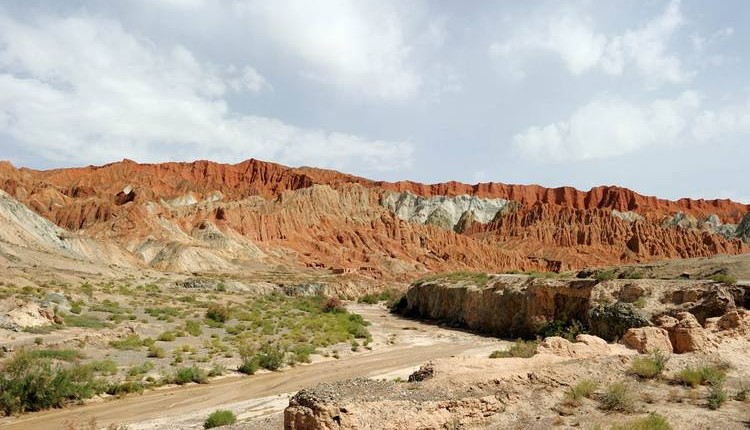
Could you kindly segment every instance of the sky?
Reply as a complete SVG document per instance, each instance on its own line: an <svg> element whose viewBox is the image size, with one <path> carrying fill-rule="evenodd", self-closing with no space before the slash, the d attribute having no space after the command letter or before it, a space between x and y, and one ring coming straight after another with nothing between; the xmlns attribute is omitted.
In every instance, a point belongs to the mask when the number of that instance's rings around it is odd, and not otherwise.
<svg viewBox="0 0 750 430"><path fill-rule="evenodd" d="M42 168L103 164L127 158L142 162L209 160L232 163L253 158L295 166L316 166L383 180L491 182L570 186L585 190L597 185L617 185L666 198L729 198L750 204L750 66L749 3L743 0L712 2L693 0L448 1L404 0L189 0L69 1L7 0L0 3L0 157L18 166Z"/></svg>

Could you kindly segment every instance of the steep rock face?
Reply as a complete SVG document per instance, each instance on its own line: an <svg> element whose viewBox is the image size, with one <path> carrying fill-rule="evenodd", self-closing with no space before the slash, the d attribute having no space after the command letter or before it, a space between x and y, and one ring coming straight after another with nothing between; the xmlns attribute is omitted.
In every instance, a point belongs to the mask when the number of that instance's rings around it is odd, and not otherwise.
<svg viewBox="0 0 750 430"><path fill-rule="evenodd" d="M97 239L114 240L150 265L167 270L227 270L253 264L283 264L358 271L366 275L413 278L428 270L564 270L600 265L748 252L750 248L738 239L725 237L704 229L662 223L677 211L713 223L739 223L749 207L726 200L682 200L674 202L639 195L618 187L597 187L585 193L568 187L548 189L537 186L493 184L467 185L453 182L428 186L409 182L381 183L332 171L310 168L291 168L252 159L232 166L210 162L141 164L126 160L104 166L42 171L18 169L6 162L0 164L0 187L29 208L61 227Z"/></svg>
<svg viewBox="0 0 750 430"><path fill-rule="evenodd" d="M591 333L608 340L619 338L629 329L651 325L654 318L664 315L682 315L688 310L716 317L737 308L717 310L710 307L714 297L732 296L733 302L744 303L745 297L750 297L750 286L729 287L709 282L683 281L628 280L600 282L588 279L549 279L512 275L497 275L484 286L479 286L469 281L432 280L416 283L410 287L398 309L405 315L438 320L454 325L502 337L534 337L547 325L554 322L570 323L575 320L587 326ZM645 304L644 309L636 309L633 305L616 299L628 296L637 287Z"/></svg>

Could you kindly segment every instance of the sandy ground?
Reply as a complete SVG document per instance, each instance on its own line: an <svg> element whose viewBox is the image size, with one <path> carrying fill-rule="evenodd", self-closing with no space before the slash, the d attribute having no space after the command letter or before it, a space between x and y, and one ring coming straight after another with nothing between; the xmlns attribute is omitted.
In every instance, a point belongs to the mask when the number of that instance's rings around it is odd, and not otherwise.
<svg viewBox="0 0 750 430"><path fill-rule="evenodd" d="M174 429L200 429L206 416L218 408L234 410L240 420L256 420L238 428L281 428L281 413L288 403L289 396L300 389L320 383L355 377L404 378L422 363L431 359L461 355L487 357L492 350L507 348L508 342L402 318L391 314L383 306L351 305L350 310L360 314L373 324L369 327L375 341L373 350L339 359L319 362L287 369L281 372L267 372L245 377L230 377L214 380L210 384L166 388L113 400L93 402L63 409L40 412L0 420L0 428L25 430L65 428L66 423L87 423L94 419L100 429L111 424L127 425L129 430Z"/></svg>

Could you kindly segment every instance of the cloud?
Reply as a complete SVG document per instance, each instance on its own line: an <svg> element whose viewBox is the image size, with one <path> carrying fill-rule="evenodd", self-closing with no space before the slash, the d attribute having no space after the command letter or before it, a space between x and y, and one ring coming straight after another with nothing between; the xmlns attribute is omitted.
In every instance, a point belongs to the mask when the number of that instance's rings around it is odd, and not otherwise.
<svg viewBox="0 0 750 430"><path fill-rule="evenodd" d="M406 14L397 9L397 3L387 2L353 2L346 0L324 0L312 2L289 0L235 2L235 9L247 20L246 25L257 26L265 36L286 53L305 62L303 76L370 98L397 100L408 99L417 93L422 83L422 78L409 63L413 49L405 32L407 25L404 21ZM428 27L427 33L432 34L437 44L443 35L437 28Z"/></svg>
<svg viewBox="0 0 750 430"><path fill-rule="evenodd" d="M99 163L125 157L145 161L208 158L220 161L235 161L253 157L289 163L303 163L335 168L396 169L410 165L412 146L409 142L372 141L350 134L300 128L272 118L240 114L232 111L226 99L230 91L253 93L271 88L264 77L250 65L217 65L201 61L182 45L163 47L128 32L116 21L89 16L65 17L41 17L25 22L0 15L0 136L4 136L3 146L16 146L47 160L69 163Z"/></svg>
<svg viewBox="0 0 750 430"><path fill-rule="evenodd" d="M513 143L527 158L557 161L599 159L621 155L635 151L647 146L675 144L680 136L689 131L690 126L700 104L700 98L696 93L687 91L674 99L657 100L645 105L640 105L626 101L617 97L601 97L575 110L569 119L541 127L532 127L514 136Z"/></svg>
<svg viewBox="0 0 750 430"><path fill-rule="evenodd" d="M632 70L646 79L649 85L687 82L694 73L685 70L679 58L668 52L667 46L670 39L684 22L680 9L680 0L672 0L661 14L639 28L628 30L621 34L606 35L596 31L592 18L572 11L556 9L534 19L505 41L493 43L489 49L491 55L500 61L517 78L523 78L525 74L523 69L530 56L537 52L552 54L558 56L571 74L578 75L596 70L611 75L619 75L628 70Z"/></svg>

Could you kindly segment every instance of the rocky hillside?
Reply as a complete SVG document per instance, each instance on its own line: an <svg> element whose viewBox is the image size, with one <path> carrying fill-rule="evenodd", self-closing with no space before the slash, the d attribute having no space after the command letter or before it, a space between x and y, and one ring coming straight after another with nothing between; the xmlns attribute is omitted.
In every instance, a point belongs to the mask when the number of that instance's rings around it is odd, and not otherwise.
<svg viewBox="0 0 750 430"><path fill-rule="evenodd" d="M143 164L127 160L109 165L42 171L14 167L9 162L0 162L0 189L59 227L99 240L111 240L134 255L142 264L163 270L186 271L227 271L263 265L318 268L341 272L355 272L369 277L411 279L426 271L478 269L498 272L511 269L560 271L591 266L742 253L750 251L750 207L727 200L665 200L644 196L620 187L597 187L585 193L568 187L550 189L542 187L488 183L471 186L454 182L430 185L408 182L384 183L322 169L288 167L252 159L232 166L210 162Z"/></svg>
<svg viewBox="0 0 750 430"><path fill-rule="evenodd" d="M611 341L622 337L628 329L653 325L660 316L689 312L701 323L740 308L750 308L750 285L727 285L709 281L638 279L620 279L599 282L595 279L536 278L522 275L456 275L431 278L415 282L398 305L398 311L408 316L438 320L457 326L501 337L521 337L532 338L565 329L584 330Z"/></svg>

